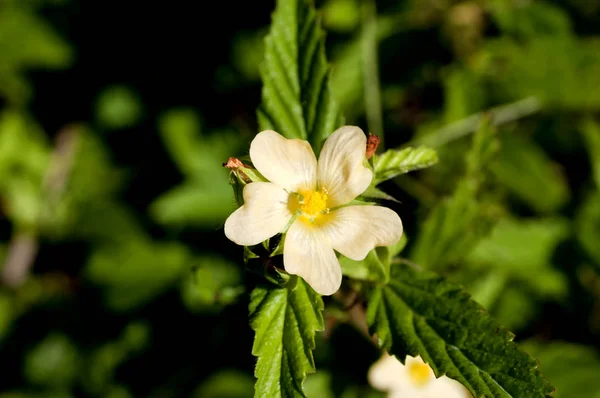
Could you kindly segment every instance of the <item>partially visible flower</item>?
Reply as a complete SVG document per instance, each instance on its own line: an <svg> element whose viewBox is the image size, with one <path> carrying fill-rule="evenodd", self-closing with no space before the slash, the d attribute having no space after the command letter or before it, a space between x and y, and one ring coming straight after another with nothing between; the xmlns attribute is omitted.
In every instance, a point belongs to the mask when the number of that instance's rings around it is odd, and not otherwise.
<svg viewBox="0 0 600 398"><path fill-rule="evenodd" d="M376 389L387 392L389 398L472 398L472 396L465 387L458 382L445 376L436 378L431 368L419 357L406 356L405 366L395 357L385 353L370 369L368 375L369 383Z"/></svg>
<svg viewBox="0 0 600 398"><path fill-rule="evenodd" d="M239 245L249 246L258 244L275 235L286 231L283 255L284 266L287 272L303 277L318 294L327 295L335 293L341 285L342 273L334 249L350 259L361 260L376 246L392 245L400 239L403 230L401 220L395 212L387 208L373 205L348 205L368 188L372 180L372 173L365 165L366 136L360 128L353 126L344 126L335 131L325 142L318 162L309 142L296 139L286 139L274 131L268 130L259 133L251 143L250 154L253 165L269 182L252 182L243 188L244 204L229 217L225 224L225 233L228 238Z"/></svg>

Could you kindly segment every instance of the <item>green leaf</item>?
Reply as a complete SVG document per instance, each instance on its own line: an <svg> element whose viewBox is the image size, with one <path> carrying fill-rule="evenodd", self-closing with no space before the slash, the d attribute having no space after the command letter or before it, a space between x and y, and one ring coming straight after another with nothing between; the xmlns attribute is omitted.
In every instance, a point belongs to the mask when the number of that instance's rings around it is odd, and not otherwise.
<svg viewBox="0 0 600 398"><path fill-rule="evenodd" d="M578 40L569 36L559 37L539 36L525 42L504 37L488 40L481 54L487 60L479 65L480 73L486 74L489 79L488 87L500 101L511 101L534 95L541 101L546 109L565 111L597 111L600 107L600 91L590 90L589 87L598 87L600 83L600 40Z"/></svg>
<svg viewBox="0 0 600 398"><path fill-rule="evenodd" d="M334 96L342 111L353 118L357 118L363 115L365 111L364 102L363 55L362 48L365 32L361 30L347 43L342 43L332 56L333 62L331 84ZM383 15L378 17L376 21L377 29L377 42L382 42L395 34L415 28L414 18L408 18L406 12L394 15ZM327 4L323 10L325 24L327 23L328 15Z"/></svg>
<svg viewBox="0 0 600 398"><path fill-rule="evenodd" d="M102 127L111 130L123 129L135 126L140 121L143 112L141 100L136 92L127 86L115 85L105 88L99 95L96 102L96 117Z"/></svg>
<svg viewBox="0 0 600 398"><path fill-rule="evenodd" d="M8 293L4 291L0 291L0 344L6 335L8 335L12 327L13 322L17 317L17 307L15 303L14 297ZM4 265L4 247L0 246L0 262Z"/></svg>
<svg viewBox="0 0 600 398"><path fill-rule="evenodd" d="M65 335L59 334L50 334L27 353L25 360L25 374L27 378L31 383L58 389L71 386L76 380L81 359L78 354L77 350Z"/></svg>
<svg viewBox="0 0 600 398"><path fill-rule="evenodd" d="M568 398L575 397L600 398L600 364L600 358L594 348L566 342L556 341L549 343L541 343L533 341L528 341L521 344L521 348L525 350L538 359L541 371L551 380L556 387L554 398Z"/></svg>
<svg viewBox="0 0 600 398"><path fill-rule="evenodd" d="M374 159L375 184L412 171L432 166L438 162L438 158L435 150L425 147L418 147L416 148L409 147L399 150L389 150Z"/></svg>
<svg viewBox="0 0 600 398"><path fill-rule="evenodd" d="M41 213L45 203L42 193L42 182L49 166L51 153L45 132L24 114L17 112L5 111L0 116L0 193L3 197L3 202L4 211L8 217L18 228L29 229L36 228Z"/></svg>
<svg viewBox="0 0 600 398"><path fill-rule="evenodd" d="M47 23L44 19L37 16L29 7L30 3L16 2L11 3L3 1L0 8L0 67L0 97L5 97L11 102L20 104L29 99L31 93L30 86L24 71L35 68L54 69L60 69L69 66L73 59L73 52L69 44L55 32L51 24Z"/></svg>
<svg viewBox="0 0 600 398"><path fill-rule="evenodd" d="M474 197L469 180L462 180L453 196L442 201L434 208L423 223L411 252L410 259L426 267L442 268L459 262L464 256L468 254L482 237L486 236L494 224L496 216L494 207L480 202Z"/></svg>
<svg viewBox="0 0 600 398"><path fill-rule="evenodd" d="M491 16L501 30L506 34L522 39L534 39L541 36L564 37L572 35L571 21L567 12L559 7L545 2L536 2L518 5L508 2L495 2L490 5Z"/></svg>
<svg viewBox="0 0 600 398"><path fill-rule="evenodd" d="M466 118L479 111L485 106L486 94L480 77L464 67L455 67L450 67L447 76L444 80L444 88L446 100L444 106L443 122L447 124Z"/></svg>
<svg viewBox="0 0 600 398"><path fill-rule="evenodd" d="M150 339L150 328L148 324L138 321L134 321L127 325L117 340L108 342L94 349L89 355L87 359L87 365L83 372L80 371L81 384L87 393L86 396L107 396L111 389L118 367L145 348L148 344Z"/></svg>
<svg viewBox="0 0 600 398"><path fill-rule="evenodd" d="M325 329L322 313L323 305L322 298L299 277L292 277L286 287L279 288L272 285L263 285L256 287L251 296L250 307L250 325L256 333L252 353L258 358L254 375L258 378L255 388L255 397L306 397L302 385L307 373L315 371L312 351L315 347L315 332Z"/></svg>
<svg viewBox="0 0 600 398"><path fill-rule="evenodd" d="M162 225L177 226L191 225L196 226L220 226L225 220L236 208L236 204L231 194L231 188L226 179L226 170L220 170L215 180L215 184L211 186L194 182L185 182L163 194L151 204L150 211L152 218Z"/></svg>
<svg viewBox="0 0 600 398"><path fill-rule="evenodd" d="M490 166L491 171L499 182L504 185L517 197L537 211L543 213L555 211L566 203L569 199L569 189L565 177L544 151L535 143L518 135L505 133L502 137L502 147L495 161Z"/></svg>
<svg viewBox="0 0 600 398"><path fill-rule="evenodd" d="M238 136L229 132L215 133L208 135L201 134L201 121L197 113L189 109L173 109L162 114L158 122L160 133L166 148L179 169L187 178L184 182L157 198L150 206L151 216L160 224L179 227L190 225L215 227L222 223L236 208L235 200L231 195L231 188L228 177L230 171L222 166L229 156L236 155L240 142Z"/></svg>
<svg viewBox="0 0 600 398"><path fill-rule="evenodd" d="M209 256L195 259L194 268L182 282L180 289L181 299L188 309L192 312L217 312L227 305L233 303L244 290L241 273L243 268L218 256Z"/></svg>
<svg viewBox="0 0 600 398"><path fill-rule="evenodd" d="M239 398L252 398L253 378L248 374L237 370L229 369L225 369L208 377L192 394L192 398L216 397Z"/></svg>
<svg viewBox="0 0 600 398"><path fill-rule="evenodd" d="M388 200L396 202L398 202L399 201L390 195L380 190L373 185L371 185L368 189L359 196L366 199L373 199Z"/></svg>
<svg viewBox="0 0 600 398"><path fill-rule="evenodd" d="M271 29L265 40L265 58L261 68L261 75L263 83L262 102L258 112L259 123L261 130L272 129L289 138L308 139L317 153L325 139L338 127L342 124L342 119L330 89L329 78L329 68L326 61L324 45L324 34L318 23L317 15L311 0L278 0L276 9L272 17Z"/></svg>
<svg viewBox="0 0 600 398"><path fill-rule="evenodd" d="M108 245L103 245L92 254L86 268L86 275L90 280L104 288L105 301L107 306L116 311L128 311L151 300L174 284L184 271L190 259L188 249L181 244L164 242L160 243L147 240L129 240L120 244Z"/></svg>
<svg viewBox="0 0 600 398"><path fill-rule="evenodd" d="M538 273L549 265L551 256L557 244L568 236L569 230L569 224L567 220L559 218L535 219L507 219L500 220L489 236L481 241L467 257L467 262L492 265L505 271L522 275L525 274Z"/></svg>
<svg viewBox="0 0 600 398"><path fill-rule="evenodd" d="M158 121L158 128L166 148L182 173L189 175L200 175L206 171L206 167L203 163L203 159L199 155L202 146L200 138L201 126L200 118L196 112L190 109L174 109L161 114Z"/></svg>
<svg viewBox="0 0 600 398"><path fill-rule="evenodd" d="M466 173L459 181L452 195L435 206L422 224L422 229L418 235L411 253L412 260L426 267L436 267L441 268L461 260L474 246L480 239L488 233L495 221L497 211L494 205L486 203L479 198L480 185L484 182L486 169L490 160L497 150L498 144L494 128L484 119L479 128L472 138L472 147L466 155Z"/></svg>
<svg viewBox="0 0 600 398"><path fill-rule="evenodd" d="M575 220L575 232L579 243L586 253L594 262L596 269L600 270L600 247L598 244L600 237L600 191L594 191L587 196L578 210Z"/></svg>
<svg viewBox="0 0 600 398"><path fill-rule="evenodd" d="M305 390L308 397L331 398L335 398L336 396L332 390L332 375L325 371L319 371L314 374L309 375L305 383Z"/></svg>
<svg viewBox="0 0 600 398"><path fill-rule="evenodd" d="M476 397L495 398L544 398L553 391L552 387L540 374L535 360L519 349L512 340L514 336L495 321L461 288L428 271L420 272L405 264L398 264L392 267L390 284L376 287L370 295L367 318L371 333L377 334L380 346L403 360L405 355L420 356L432 367L437 376L446 375L465 385Z"/></svg>
<svg viewBox="0 0 600 398"><path fill-rule="evenodd" d="M581 123L580 129L584 137L586 147L589 153L590 160L594 181L598 189L600 189L600 126L593 118L587 118Z"/></svg>

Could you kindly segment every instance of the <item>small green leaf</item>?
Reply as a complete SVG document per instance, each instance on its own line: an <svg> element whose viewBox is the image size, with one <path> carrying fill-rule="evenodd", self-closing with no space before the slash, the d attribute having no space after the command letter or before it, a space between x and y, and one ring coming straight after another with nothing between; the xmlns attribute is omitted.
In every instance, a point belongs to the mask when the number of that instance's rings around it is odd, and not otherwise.
<svg viewBox="0 0 600 398"><path fill-rule="evenodd" d="M261 130L272 129L289 138L309 139L317 154L325 139L338 127L342 124L342 119L330 89L329 78L329 68L326 60L324 46L324 34L318 23L317 14L311 0L278 0L276 9L272 17L271 29L265 40L265 58L261 68L261 75L263 83L262 102L258 112L258 117Z"/></svg>
<svg viewBox="0 0 600 398"><path fill-rule="evenodd" d="M322 298L299 277L293 277L285 287L276 287L272 285L263 285L256 287L251 296L250 307L250 325L256 333L252 353L258 357L255 372L256 377L255 396L260 397L306 397L302 385L307 373L315 371L312 351L315 347L315 332L323 330L324 324L322 313L323 305Z"/></svg>
<svg viewBox="0 0 600 398"><path fill-rule="evenodd" d="M361 197L366 198L375 199L388 200L396 202L398 202L399 201L390 195L380 190L374 186L372 185L364 192L360 195Z"/></svg>
<svg viewBox="0 0 600 398"><path fill-rule="evenodd" d="M81 359L76 348L65 335L52 333L27 353L25 360L25 376L31 383L42 386L59 389L70 387L76 380Z"/></svg>
<svg viewBox="0 0 600 398"><path fill-rule="evenodd" d="M545 398L554 390L537 369L536 361L518 348L512 341L514 336L498 324L460 287L431 272L425 271L420 272L405 264L397 264L392 267L390 284L375 288L370 296L367 318L371 333L377 334L380 346L403 360L406 355L421 356L433 369L437 376L446 375L465 385L476 397L495 398Z"/></svg>
<svg viewBox="0 0 600 398"><path fill-rule="evenodd" d="M438 162L438 158L435 150L425 147L409 147L399 150L389 150L374 159L375 184L412 171L432 166Z"/></svg>
<svg viewBox="0 0 600 398"><path fill-rule="evenodd" d="M127 86L117 85L106 87L99 95L96 101L96 117L102 127L111 130L123 129L132 127L139 123L143 112L141 100L136 92Z"/></svg>

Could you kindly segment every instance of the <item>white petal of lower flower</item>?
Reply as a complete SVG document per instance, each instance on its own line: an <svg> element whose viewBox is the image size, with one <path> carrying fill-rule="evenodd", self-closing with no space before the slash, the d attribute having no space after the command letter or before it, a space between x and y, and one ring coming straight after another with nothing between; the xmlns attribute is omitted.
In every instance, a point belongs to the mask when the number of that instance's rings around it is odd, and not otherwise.
<svg viewBox="0 0 600 398"><path fill-rule="evenodd" d="M320 153L318 164L318 179L319 187L326 189L329 197L328 206L333 207L348 203L366 190L372 181L372 172L363 165L366 149L366 137L362 130L355 126L344 126L335 131L326 141Z"/></svg>
<svg viewBox="0 0 600 398"><path fill-rule="evenodd" d="M407 374L406 367L395 357L384 352L384 355L370 367L368 374L368 380L370 385L376 389L383 391L387 391L391 392L400 389L404 386L410 385L410 380Z"/></svg>
<svg viewBox="0 0 600 398"><path fill-rule="evenodd" d="M440 397L449 398L472 398L472 396L468 390L461 384L457 381L451 379L446 376L442 376L431 383L424 389L422 397L425 398L436 398Z"/></svg>
<svg viewBox="0 0 600 398"><path fill-rule="evenodd" d="M330 295L336 292L340 287L342 278L341 267L332 247L327 238L321 230L301 220L296 220L289 228L286 235L284 247L284 267L288 273L301 276L316 292L322 295Z"/></svg>
<svg viewBox="0 0 600 398"><path fill-rule="evenodd" d="M257 134L250 145L250 156L253 164L260 173L273 183L291 191L298 192L298 190L311 190L316 188L316 179L317 161L311 146L307 141L296 139L288 139L271 130L266 130Z"/></svg>
<svg viewBox="0 0 600 398"><path fill-rule="evenodd" d="M246 246L258 244L282 231L291 219L292 215L288 208L288 199L289 195L283 188L268 182L254 182L245 186L243 191L244 205L231 214L225 223L225 236L237 244Z"/></svg>
<svg viewBox="0 0 600 398"><path fill-rule="evenodd" d="M456 381L444 376L436 379L434 374L430 367L424 363L420 357L414 357L406 356L404 365L395 357L388 354L384 353L382 357L369 368L368 379L370 384L374 388L388 393L388 398L473 398L466 388Z"/></svg>
<svg viewBox="0 0 600 398"><path fill-rule="evenodd" d="M376 246L388 246L398 242L402 235L403 229L401 220L397 213L388 208L374 205L356 205L341 208L321 217L318 224L329 238L334 249L353 260L360 261Z"/></svg>

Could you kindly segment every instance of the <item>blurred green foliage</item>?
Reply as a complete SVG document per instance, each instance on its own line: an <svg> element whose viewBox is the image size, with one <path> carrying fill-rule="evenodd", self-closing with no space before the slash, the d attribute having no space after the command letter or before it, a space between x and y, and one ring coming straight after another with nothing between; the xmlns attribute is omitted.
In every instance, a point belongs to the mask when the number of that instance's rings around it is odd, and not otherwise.
<svg viewBox="0 0 600 398"><path fill-rule="evenodd" d="M221 225L236 205L223 164L231 155L247 160L248 143L258 130L255 112L261 97L259 73L272 2L245 4L234 16L230 4L201 14L165 4L159 9L111 3L83 6L83 1L0 1L0 345L3 374L0 378L0 397L207 397L252 395L254 359L250 356L252 331L247 324L248 293L257 276L245 276L240 251L223 237ZM378 1L374 37L377 44L385 145L378 153L406 154L420 144L436 148L439 160L436 166L380 184L379 190L400 200L386 203L401 215L407 239L397 247L378 251L363 262L342 261L346 273L364 281L390 272L391 254L441 273L463 286L517 337L533 337L521 345L539 360L542 372L557 388L554 397L593 397L600 390L598 352L600 344L600 9L594 1L577 0L520 2L511 0L401 1ZM374 77L365 66L365 3L357 0L325 0L317 3L323 27L328 31L325 49L331 64L331 89L347 122L367 130L365 88ZM325 315L326 333L317 335L316 372L304 383L308 396L366 397L380 395L369 388L364 374L375 357L370 342L345 324L352 316L333 298ZM218 19L222 30L196 30ZM187 56L201 54L201 67Z"/></svg>
<svg viewBox="0 0 600 398"><path fill-rule="evenodd" d="M556 387L555 397L559 398L575 396L583 396L595 398L600 396L600 391L597 387L597 375L600 370L600 357L586 346L561 341L549 342L526 341L521 345L539 360L541 369L547 377L552 379Z"/></svg>
<svg viewBox="0 0 600 398"><path fill-rule="evenodd" d="M27 7L31 3L10 0L2 1L0 11L0 61L0 96L6 99L9 103L22 104L31 97L31 86L25 73L34 68L60 69L68 67L72 63L73 52L70 46L52 27L46 20Z"/></svg>
<svg viewBox="0 0 600 398"><path fill-rule="evenodd" d="M139 121L142 115L142 107L137 94L132 90L124 86L117 85L104 89L98 96L96 107L96 118L102 127L110 130L127 128L136 125Z"/></svg>
<svg viewBox="0 0 600 398"><path fill-rule="evenodd" d="M158 198L152 205L150 211L155 220L159 223L172 226L193 225L219 225L236 207L227 176L229 172L221 166L232 153L237 153L240 144L233 133L215 133L208 137L200 137L200 119L193 110L182 109L169 111L161 116L159 122L159 131L167 149L181 172L187 178L184 182Z"/></svg>

